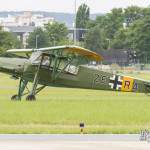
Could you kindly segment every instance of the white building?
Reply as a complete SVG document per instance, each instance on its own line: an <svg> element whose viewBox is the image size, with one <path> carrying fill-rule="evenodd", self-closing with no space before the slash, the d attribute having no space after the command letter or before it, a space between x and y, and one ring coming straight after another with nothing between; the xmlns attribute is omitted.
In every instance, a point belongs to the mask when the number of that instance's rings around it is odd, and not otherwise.
<svg viewBox="0 0 150 150"><path fill-rule="evenodd" d="M52 23L54 22L54 18L50 17L44 17L43 15L37 14L32 14L32 12L24 12L24 14L16 16L14 16L8 15L8 17L2 18L0 18L0 26L6 27L11 26L29 26L42 27L46 24L48 23Z"/></svg>
<svg viewBox="0 0 150 150"><path fill-rule="evenodd" d="M0 26L4 26L2 27L9 26L17 26L17 24L15 20L15 17L10 15L7 16L9 17L4 18L0 18Z"/></svg>
<svg viewBox="0 0 150 150"><path fill-rule="evenodd" d="M16 16L14 16L8 15L8 17L2 18L0 18L0 26L2 26L4 31L6 31L14 33L17 35L18 39L20 39L24 47L28 46L26 42L28 37L31 32L33 32L36 27L44 27L45 24L50 23L52 24L54 22L54 18L48 17L44 17L43 15L37 14L32 14L32 12L24 12L24 14Z"/></svg>
<svg viewBox="0 0 150 150"><path fill-rule="evenodd" d="M33 24L34 22L34 26L39 27L44 27L45 24L50 23L52 24L54 22L54 18L50 17L45 17L42 15L40 15L36 14L38 15L33 15L31 19L32 21Z"/></svg>
<svg viewBox="0 0 150 150"><path fill-rule="evenodd" d="M18 38L22 43L24 47L25 49L27 45L27 41L26 43L28 37L31 32L33 32L36 27L32 26L9 26L7 27L3 27L3 30L9 32L11 32L17 35Z"/></svg>

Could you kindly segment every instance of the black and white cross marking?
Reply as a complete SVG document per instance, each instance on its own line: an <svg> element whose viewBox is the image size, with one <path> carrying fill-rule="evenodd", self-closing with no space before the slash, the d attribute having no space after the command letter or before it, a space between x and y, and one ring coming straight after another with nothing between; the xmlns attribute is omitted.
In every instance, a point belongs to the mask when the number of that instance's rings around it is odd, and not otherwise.
<svg viewBox="0 0 150 150"><path fill-rule="evenodd" d="M122 86L122 83L123 81L121 76L113 75L113 77L110 77L110 81L109 84L111 87L111 89L118 90L120 90Z"/></svg>

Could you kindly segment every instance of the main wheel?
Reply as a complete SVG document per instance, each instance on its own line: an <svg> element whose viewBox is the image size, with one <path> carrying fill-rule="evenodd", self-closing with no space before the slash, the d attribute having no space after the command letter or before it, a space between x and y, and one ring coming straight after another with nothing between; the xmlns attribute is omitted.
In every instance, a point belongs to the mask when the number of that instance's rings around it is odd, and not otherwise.
<svg viewBox="0 0 150 150"><path fill-rule="evenodd" d="M12 102L13 101L21 100L21 98L17 95L13 95L11 98Z"/></svg>
<svg viewBox="0 0 150 150"><path fill-rule="evenodd" d="M28 95L26 98L27 101L35 101L36 99L35 95Z"/></svg>

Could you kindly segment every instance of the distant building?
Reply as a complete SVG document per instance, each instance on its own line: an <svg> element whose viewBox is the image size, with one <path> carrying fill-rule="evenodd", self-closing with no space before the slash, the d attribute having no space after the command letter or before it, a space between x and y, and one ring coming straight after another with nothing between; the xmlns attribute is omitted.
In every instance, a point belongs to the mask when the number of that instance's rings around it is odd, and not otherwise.
<svg viewBox="0 0 150 150"><path fill-rule="evenodd" d="M17 26L17 24L14 16L8 15L8 17L4 18L1 17L0 20L0 26L4 27L7 26Z"/></svg>
<svg viewBox="0 0 150 150"><path fill-rule="evenodd" d="M28 45L27 44L26 42L28 37L31 32L33 32L36 27L44 27L45 24L50 23L52 24L54 22L54 18L49 17L45 17L42 15L36 14L32 14L32 12L28 11L29 12L24 12L24 14L16 16L7 15L9 16L5 18L0 18L0 26L2 26L4 31L6 31L11 32L16 34L19 40L21 40L22 44L23 44L24 48Z"/></svg>
<svg viewBox="0 0 150 150"><path fill-rule="evenodd" d="M33 22L34 26L39 27L44 27L44 25L50 23L51 25L54 21L54 18L49 17L45 17L42 15L33 15L32 20L32 24Z"/></svg>
<svg viewBox="0 0 150 150"><path fill-rule="evenodd" d="M3 30L6 31L11 32L17 35L18 38L22 43L25 49L27 45L27 43L26 42L28 37L31 32L33 32L36 27L32 26L10 26L6 27L3 27Z"/></svg>
<svg viewBox="0 0 150 150"><path fill-rule="evenodd" d="M18 15L8 15L8 17L2 18L0 18L0 26L2 26L5 32L6 31L11 32L16 34L18 38L19 39L20 39L24 47L24 49L27 45L26 41L30 33L33 32L36 27L41 27L43 28L45 24L50 23L52 24L54 22L54 18L50 17L44 17L44 15L40 14L32 14L32 12L28 11L22 14ZM87 29L77 28L76 31L76 40L80 42L83 41L84 41L85 35L88 30ZM74 28L70 28L68 29L69 31L68 37L72 42L74 39Z"/></svg>
<svg viewBox="0 0 150 150"><path fill-rule="evenodd" d="M79 41L84 41L85 35L88 30L88 29L77 28L76 31L76 40ZM69 30L68 28L69 32L68 36L70 40L74 40L74 35L75 31L74 33L74 28L69 28Z"/></svg>
<svg viewBox="0 0 150 150"><path fill-rule="evenodd" d="M4 26L2 27L8 26L6 27L11 26L31 26L42 27L46 24L48 23L52 23L54 22L54 18L50 17L44 17L43 15L37 14L32 14L32 12L28 11L27 12L23 12L25 13L21 15L15 16L8 15L8 17L2 18L0 18L0 26Z"/></svg>

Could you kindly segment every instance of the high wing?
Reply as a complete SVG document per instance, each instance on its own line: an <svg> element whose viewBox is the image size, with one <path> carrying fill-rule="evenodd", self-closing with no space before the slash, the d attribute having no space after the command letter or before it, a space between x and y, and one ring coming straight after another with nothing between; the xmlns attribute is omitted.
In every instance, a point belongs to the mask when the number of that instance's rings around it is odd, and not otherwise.
<svg viewBox="0 0 150 150"><path fill-rule="evenodd" d="M9 49L11 50L7 50L6 53L7 54L13 54L18 57L21 57L19 56L24 57L28 57L29 58L31 54L34 50L35 49Z"/></svg>
<svg viewBox="0 0 150 150"><path fill-rule="evenodd" d="M34 49L11 49L6 51L8 52L6 53L17 53L15 54L20 53L30 53L34 51Z"/></svg>
<svg viewBox="0 0 150 150"><path fill-rule="evenodd" d="M97 61L102 61L103 59L104 58L100 55L94 52L84 48L77 46L71 46L63 45L65 46L60 46L48 47L36 49L13 49L7 50L7 53L23 54L29 54L33 52L39 51L43 52L58 51L62 50L68 53L71 53L69 52L73 53L87 57L90 59Z"/></svg>

